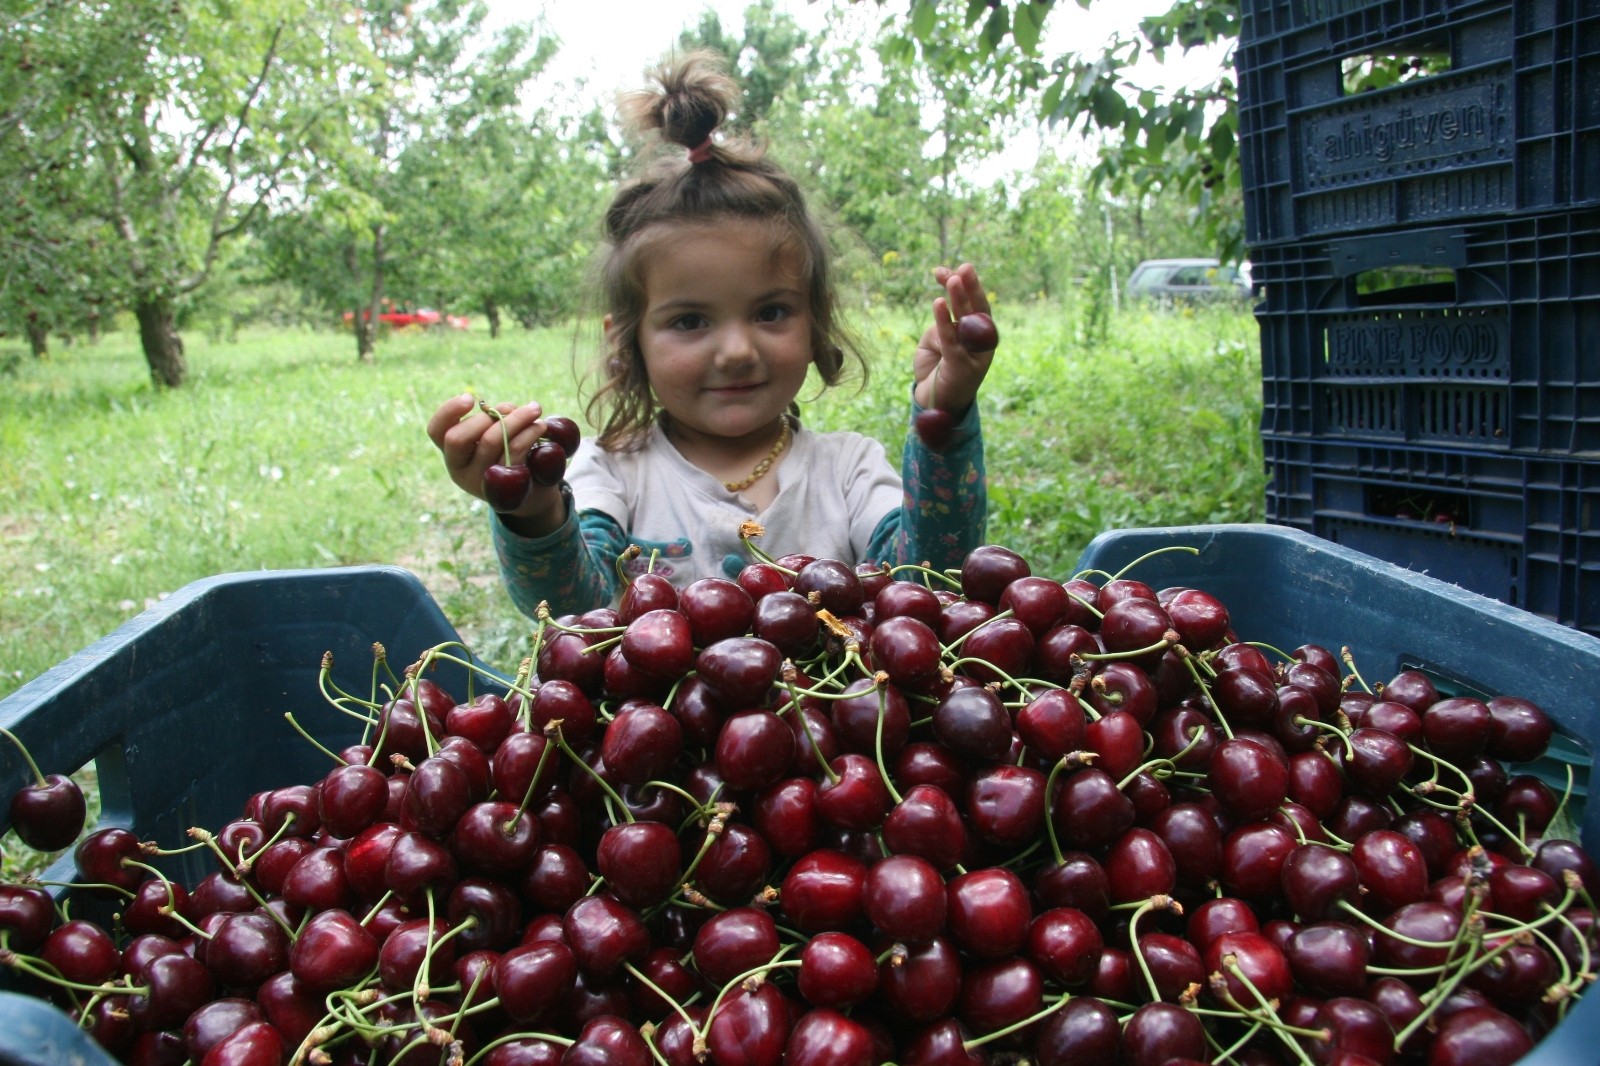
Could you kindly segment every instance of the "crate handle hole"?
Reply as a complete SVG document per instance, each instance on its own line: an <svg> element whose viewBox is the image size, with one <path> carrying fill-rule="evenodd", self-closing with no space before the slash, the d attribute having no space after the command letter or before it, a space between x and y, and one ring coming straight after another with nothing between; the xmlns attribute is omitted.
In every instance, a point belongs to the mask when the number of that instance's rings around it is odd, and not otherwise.
<svg viewBox="0 0 1600 1066"><path fill-rule="evenodd" d="M1472 528L1473 498L1468 494L1456 493L1418 486L1367 486L1365 490L1365 511L1368 516L1436 524L1442 529Z"/></svg>
<svg viewBox="0 0 1600 1066"><path fill-rule="evenodd" d="M1416 264L1395 264L1359 272L1355 276L1356 301L1361 307L1419 304L1455 304L1457 297L1456 272L1450 268Z"/></svg>
<svg viewBox="0 0 1600 1066"><path fill-rule="evenodd" d="M1406 51L1357 53L1344 58L1341 64L1341 84L1343 95L1350 96L1380 90L1445 73L1452 69L1452 59L1447 45L1415 42L1415 47Z"/></svg>

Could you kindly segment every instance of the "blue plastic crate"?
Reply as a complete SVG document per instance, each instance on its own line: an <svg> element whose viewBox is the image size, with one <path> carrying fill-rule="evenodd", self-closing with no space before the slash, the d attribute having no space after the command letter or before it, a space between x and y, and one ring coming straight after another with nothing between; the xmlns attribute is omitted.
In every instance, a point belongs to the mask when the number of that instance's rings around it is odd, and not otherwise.
<svg viewBox="0 0 1600 1066"><path fill-rule="evenodd" d="M1240 150L1247 244L1260 245L1331 235L1560 209L1600 200L1600 67L1599 12L1592 3L1551 0L1417 3L1413 0L1245 0L1236 63L1239 79ZM1403 66L1415 74L1378 88L1362 82L1357 71L1369 59L1383 68Z"/></svg>
<svg viewBox="0 0 1600 1066"><path fill-rule="evenodd" d="M1385 680L1402 669L1421 668L1463 691L1518 695L1539 703L1557 722L1573 752L1581 754L1580 786L1591 792L1597 784L1587 758L1600 740L1600 639L1297 530L1265 525L1219 525L1110 532L1093 540L1080 559L1079 568L1116 572L1153 550L1177 547L1198 548L1199 555L1167 551L1146 560L1129 574L1156 587L1189 585L1211 591L1228 606L1234 627L1243 639L1264 641L1284 649L1315 642L1336 651L1347 645L1368 681ZM1594 1034L1600 1030L1600 997L1591 992L1582 998L1563 1023L1522 1060L1521 1066L1574 1066L1598 1061ZM1600 847L1600 802L1584 809L1581 836L1589 851Z"/></svg>
<svg viewBox="0 0 1600 1066"><path fill-rule="evenodd" d="M315 780L331 764L294 731L282 716L290 711L309 732L335 748L359 739L360 726L319 698L317 680L324 652L333 652L335 678L365 696L374 640L382 643L398 674L425 649L459 637L415 576L395 567L366 566L315 570L229 574L192 583L0 701L0 724L19 736L47 772L69 772L92 762L97 767L102 809L99 825L124 825L167 846L184 844L188 826L217 827L238 814L245 799L256 791ZM109 1064L112 1060L55 1007L29 996L0 992L0 1062L13 1066L55 1066L60 1063ZM32 779L10 744L0 748L0 795L10 795ZM191 885L213 867L203 855L164 859L168 875ZM465 670L444 667L431 676L457 695L466 693ZM70 881L73 868L70 852L42 876Z"/></svg>

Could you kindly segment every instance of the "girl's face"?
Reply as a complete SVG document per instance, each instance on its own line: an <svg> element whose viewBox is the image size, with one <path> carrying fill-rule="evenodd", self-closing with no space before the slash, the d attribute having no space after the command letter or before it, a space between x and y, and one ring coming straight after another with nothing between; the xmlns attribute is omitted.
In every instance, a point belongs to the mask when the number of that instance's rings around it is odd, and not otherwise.
<svg viewBox="0 0 1600 1066"><path fill-rule="evenodd" d="M772 228L747 220L725 220L710 224L670 225L657 235L642 270L646 304L637 334L652 392L670 417L675 437L724 447L771 441L779 419L800 391L812 360L810 309L798 254L775 244Z"/></svg>

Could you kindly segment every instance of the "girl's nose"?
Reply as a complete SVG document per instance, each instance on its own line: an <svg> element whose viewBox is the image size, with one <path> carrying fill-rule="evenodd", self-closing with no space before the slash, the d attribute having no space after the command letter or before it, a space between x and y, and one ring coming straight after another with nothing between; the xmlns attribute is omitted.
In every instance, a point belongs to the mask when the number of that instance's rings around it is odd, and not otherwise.
<svg viewBox="0 0 1600 1066"><path fill-rule="evenodd" d="M716 358L719 365L726 367L737 367L753 362L757 355L754 332L742 323L729 325L721 332L716 351Z"/></svg>

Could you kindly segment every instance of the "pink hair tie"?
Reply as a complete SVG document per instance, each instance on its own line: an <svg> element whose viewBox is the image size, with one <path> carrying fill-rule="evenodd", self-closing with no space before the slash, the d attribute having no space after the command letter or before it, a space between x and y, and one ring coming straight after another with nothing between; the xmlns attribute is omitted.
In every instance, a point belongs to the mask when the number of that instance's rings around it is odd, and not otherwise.
<svg viewBox="0 0 1600 1066"><path fill-rule="evenodd" d="M693 148L688 149L687 158L691 164L699 164L708 161L712 157L713 143L709 134L701 144Z"/></svg>

